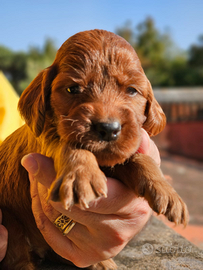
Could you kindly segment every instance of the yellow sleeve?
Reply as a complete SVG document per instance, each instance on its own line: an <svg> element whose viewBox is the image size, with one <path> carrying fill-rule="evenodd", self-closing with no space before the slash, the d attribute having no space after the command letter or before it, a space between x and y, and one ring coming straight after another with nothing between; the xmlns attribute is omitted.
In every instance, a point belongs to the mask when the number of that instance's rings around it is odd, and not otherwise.
<svg viewBox="0 0 203 270"><path fill-rule="evenodd" d="M2 72L0 70L0 142L1 142L11 133L22 125L23 125L23 122L17 109L17 106L19 98L17 94Z"/></svg>

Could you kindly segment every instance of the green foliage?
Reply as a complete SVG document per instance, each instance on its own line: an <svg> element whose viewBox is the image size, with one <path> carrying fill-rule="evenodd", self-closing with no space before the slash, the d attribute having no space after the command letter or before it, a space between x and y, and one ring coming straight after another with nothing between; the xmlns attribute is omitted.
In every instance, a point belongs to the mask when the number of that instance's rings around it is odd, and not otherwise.
<svg viewBox="0 0 203 270"><path fill-rule="evenodd" d="M199 36L197 44L192 45L189 50L189 59L188 61L189 67L192 72L190 75L192 83L194 83L194 82L198 85L203 85L203 35Z"/></svg>
<svg viewBox="0 0 203 270"><path fill-rule="evenodd" d="M189 54L189 64L192 66L198 67L202 67L203 65L203 35L201 35L198 40L198 44L193 45L190 47Z"/></svg>
<svg viewBox="0 0 203 270"><path fill-rule="evenodd" d="M49 66L52 64L56 54L57 49L56 48L54 43L51 39L47 39L42 49L33 46L29 49L28 53L27 64L27 77L23 80L21 81L20 86L21 92L23 91L36 76L40 71Z"/></svg>
<svg viewBox="0 0 203 270"><path fill-rule="evenodd" d="M40 71L47 67L51 65L55 57L57 51L54 43L52 39L47 39L42 49L35 47L30 47L27 53L21 52L14 52L0 45L0 70L2 70L20 96L22 92L36 76Z"/></svg>
<svg viewBox="0 0 203 270"><path fill-rule="evenodd" d="M203 85L203 35L199 37L197 43L190 46L188 52L182 52L174 43L169 33L166 32L162 33L156 28L153 19L149 17L135 27L133 27L130 21L126 22L123 27L116 30L117 34L125 38L135 49L140 59L146 74L153 86L163 86L167 87L178 86L194 86ZM51 39L47 39L42 48L31 46L27 52L15 52L3 46L0 46L0 70L2 70L19 94L19 96L22 92L36 76L40 71L52 64L56 54L56 47L54 41Z"/></svg>
<svg viewBox="0 0 203 270"><path fill-rule="evenodd" d="M163 57L165 49L164 39L163 38L156 29L153 20L149 17L147 20L137 26L137 31L136 44L134 45L138 52L145 61L146 63L148 60L148 66L152 66L156 65L163 60Z"/></svg>
<svg viewBox="0 0 203 270"><path fill-rule="evenodd" d="M153 19L149 17L146 20L139 24L133 30L131 23L127 22L122 28L117 29L116 33L125 38L135 49L140 59L147 76L151 82L153 86L188 86L203 85L203 35L199 39L199 44L190 47L188 55L180 51L174 43L168 33L161 33L156 28Z"/></svg>
<svg viewBox="0 0 203 270"><path fill-rule="evenodd" d="M27 59L26 54L21 52L15 53L14 53L10 50L2 46L0 46L0 70L2 70L8 78L16 90L19 90L20 88L20 83L21 81L26 79L27 75L26 73L27 65Z"/></svg>

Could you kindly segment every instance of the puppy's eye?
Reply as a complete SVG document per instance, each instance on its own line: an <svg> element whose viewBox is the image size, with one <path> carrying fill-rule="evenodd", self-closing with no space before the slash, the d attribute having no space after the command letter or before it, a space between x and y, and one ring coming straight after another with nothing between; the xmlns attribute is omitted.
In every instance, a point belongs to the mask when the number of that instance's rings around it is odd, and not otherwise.
<svg viewBox="0 0 203 270"><path fill-rule="evenodd" d="M133 87L128 87L126 91L129 96L134 96L139 92Z"/></svg>
<svg viewBox="0 0 203 270"><path fill-rule="evenodd" d="M80 86L78 85L74 85L76 86L73 86L66 88L67 92L69 92L71 94L79 94L80 92Z"/></svg>

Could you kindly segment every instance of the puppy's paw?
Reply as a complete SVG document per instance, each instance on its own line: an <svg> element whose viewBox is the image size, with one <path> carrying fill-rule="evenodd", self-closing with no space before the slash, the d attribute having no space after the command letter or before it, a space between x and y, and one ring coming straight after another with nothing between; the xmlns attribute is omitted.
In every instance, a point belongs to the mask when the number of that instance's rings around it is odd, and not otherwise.
<svg viewBox="0 0 203 270"><path fill-rule="evenodd" d="M148 200L151 207L156 213L165 215L168 219L169 221L173 222L177 225L178 224L182 224L186 226L188 222L188 212L187 207L183 201L173 188L169 185L168 184L166 185L156 185L152 187L150 191L150 196L146 199ZM166 182L164 178L162 183Z"/></svg>
<svg viewBox="0 0 203 270"><path fill-rule="evenodd" d="M74 204L79 203L82 208L89 208L89 202L97 198L102 196L106 197L107 195L106 177L100 169L98 165L88 164L88 166L80 165L74 166L69 166L69 172L60 177L52 183L49 192L48 196L48 200L59 201L63 203L65 209L69 209Z"/></svg>

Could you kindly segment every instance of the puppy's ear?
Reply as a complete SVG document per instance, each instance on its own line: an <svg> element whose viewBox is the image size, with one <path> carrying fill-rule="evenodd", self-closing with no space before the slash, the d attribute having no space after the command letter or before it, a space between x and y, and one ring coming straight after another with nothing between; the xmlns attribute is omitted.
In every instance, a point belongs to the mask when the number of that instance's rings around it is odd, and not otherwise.
<svg viewBox="0 0 203 270"><path fill-rule="evenodd" d="M31 129L37 137L42 133L44 125L45 120L45 116L46 110L49 104L49 98L51 91L51 84L53 80L56 75L56 69L54 66L50 66L50 67L40 72L38 75L23 92L21 96L18 104L18 108L22 117L23 117L26 123Z"/></svg>
<svg viewBox="0 0 203 270"><path fill-rule="evenodd" d="M148 98L146 107L145 111L145 115L147 118L143 125L143 128L147 131L150 136L154 136L158 134L158 133L162 131L166 124L166 118L164 113L162 109L156 100L154 96L152 88L150 82L148 82L149 86Z"/></svg>

